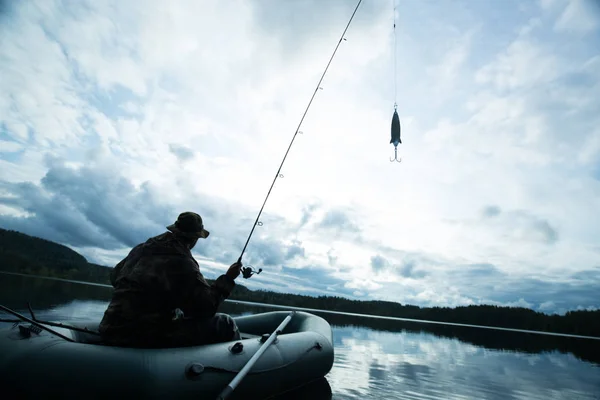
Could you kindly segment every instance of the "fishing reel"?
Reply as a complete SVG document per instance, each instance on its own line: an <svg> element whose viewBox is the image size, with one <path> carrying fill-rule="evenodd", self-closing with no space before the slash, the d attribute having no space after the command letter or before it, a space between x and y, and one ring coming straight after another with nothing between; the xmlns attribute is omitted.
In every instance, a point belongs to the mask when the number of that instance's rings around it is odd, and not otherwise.
<svg viewBox="0 0 600 400"><path fill-rule="evenodd" d="M262 268L258 268L260 269L257 271L255 270L250 266L246 267L242 267L241 270L243 277L246 279L250 278L253 274L260 274L261 271L262 273Z"/></svg>

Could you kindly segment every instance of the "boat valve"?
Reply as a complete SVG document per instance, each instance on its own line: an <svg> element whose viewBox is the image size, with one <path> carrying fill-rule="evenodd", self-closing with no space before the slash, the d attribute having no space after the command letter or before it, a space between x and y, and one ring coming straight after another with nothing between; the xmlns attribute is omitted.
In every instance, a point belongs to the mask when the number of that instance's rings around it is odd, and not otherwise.
<svg viewBox="0 0 600 400"><path fill-rule="evenodd" d="M202 364L194 363L190 363L186 368L186 375L188 379L193 379L197 378L203 373L205 369L203 365Z"/></svg>
<svg viewBox="0 0 600 400"><path fill-rule="evenodd" d="M237 342L230 348L230 352L234 354L238 354L242 352L243 348L243 343L241 342Z"/></svg>

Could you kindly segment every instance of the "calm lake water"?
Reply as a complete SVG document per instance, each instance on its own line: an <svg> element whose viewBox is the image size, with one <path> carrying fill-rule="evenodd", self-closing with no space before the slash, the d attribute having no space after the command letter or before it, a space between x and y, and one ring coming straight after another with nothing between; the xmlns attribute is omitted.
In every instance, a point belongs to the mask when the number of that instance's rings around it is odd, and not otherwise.
<svg viewBox="0 0 600 400"><path fill-rule="evenodd" d="M327 314L322 314L334 327L335 362L332 370L322 382L286 398L335 399L588 399L600 400L600 340L569 338L525 333L355 317ZM80 318L101 318L110 298L110 289L84 285L0 274L0 304L27 314L28 300L39 319ZM233 316L270 310L266 307L225 303L220 311L228 313Z"/></svg>

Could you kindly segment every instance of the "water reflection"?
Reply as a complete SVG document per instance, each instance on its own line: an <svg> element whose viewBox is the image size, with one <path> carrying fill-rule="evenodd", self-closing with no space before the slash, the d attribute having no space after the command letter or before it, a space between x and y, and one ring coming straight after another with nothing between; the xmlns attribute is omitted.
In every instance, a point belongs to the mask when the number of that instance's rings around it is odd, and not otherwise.
<svg viewBox="0 0 600 400"><path fill-rule="evenodd" d="M334 326L335 364L326 379L300 391L284 395L279 398L342 399L595 399L600 399L600 341L461 327L413 323L402 321L368 319L343 315L321 314ZM66 317L76 319L100 319L110 299L110 289L19 277L6 278L0 275L1 304L26 312L26 302L30 299L39 319L56 319ZM221 310L234 316L257 312L269 311L269 307L250 307L245 304L226 303Z"/></svg>
<svg viewBox="0 0 600 400"><path fill-rule="evenodd" d="M340 327L335 329L336 341L336 366L328 376L336 398L391 398L408 399L425 398L448 399L593 399L600 393L600 367L582 362L572 355L566 355L558 353L526 354L487 349L463 343L456 339L442 338L426 334L382 332L366 328Z"/></svg>

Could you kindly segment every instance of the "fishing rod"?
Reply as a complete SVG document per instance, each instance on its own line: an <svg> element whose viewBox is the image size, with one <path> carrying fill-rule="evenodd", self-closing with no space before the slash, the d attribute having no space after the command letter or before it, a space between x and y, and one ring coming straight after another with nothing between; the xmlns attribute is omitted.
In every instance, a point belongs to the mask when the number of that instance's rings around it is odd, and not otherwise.
<svg viewBox="0 0 600 400"><path fill-rule="evenodd" d="M237 262L240 263L252 235L257 225L262 226L262 224L259 220L267 200L278 177L283 179L283 176L280 172L293 143L299 131L301 125L312 103L315 96L319 89L322 89L321 83L343 39L346 40L344 37L362 1L363 0L359 0L331 56L308 104L297 127L290 143L269 189L250 232ZM247 279L253 275L262 272L262 267L257 272L250 266L241 268L243 277Z"/></svg>

